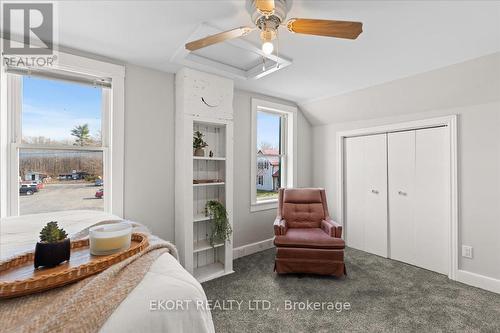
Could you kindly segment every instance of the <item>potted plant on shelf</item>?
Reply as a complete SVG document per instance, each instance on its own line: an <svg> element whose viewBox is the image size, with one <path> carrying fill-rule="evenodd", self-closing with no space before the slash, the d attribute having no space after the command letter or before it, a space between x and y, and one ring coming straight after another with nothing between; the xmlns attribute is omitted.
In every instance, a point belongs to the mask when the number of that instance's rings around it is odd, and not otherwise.
<svg viewBox="0 0 500 333"><path fill-rule="evenodd" d="M228 219L226 210L224 206L219 201L211 200L207 202L205 207L207 216L209 216L211 220L211 232L209 238L210 245L213 246L217 243L222 242L229 240L232 232L231 226Z"/></svg>
<svg viewBox="0 0 500 333"><path fill-rule="evenodd" d="M194 156L205 156L205 153L204 148L208 146L208 145L203 139L204 134L199 131L195 131L194 133L193 140L193 144Z"/></svg>
<svg viewBox="0 0 500 333"><path fill-rule="evenodd" d="M71 244L66 232L61 228L59 228L57 222L53 221L47 223L42 229L40 233L40 242L37 242L35 249L34 267L37 268L40 266L49 267L54 267L65 261L70 260L70 250Z"/></svg>

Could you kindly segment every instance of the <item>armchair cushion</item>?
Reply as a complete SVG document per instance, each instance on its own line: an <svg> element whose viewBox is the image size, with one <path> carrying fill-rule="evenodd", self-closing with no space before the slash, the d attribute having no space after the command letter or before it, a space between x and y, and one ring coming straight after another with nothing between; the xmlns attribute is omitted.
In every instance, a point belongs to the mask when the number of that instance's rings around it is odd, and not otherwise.
<svg viewBox="0 0 500 333"><path fill-rule="evenodd" d="M307 248L330 249L344 249L345 245L344 240L330 236L320 228L289 228L284 235L275 236L274 244L279 247L294 247Z"/></svg>
<svg viewBox="0 0 500 333"><path fill-rule="evenodd" d="M325 218L325 211L321 190L317 189L287 189L285 190L281 190L280 203L280 214L286 221L289 228L317 228L321 226L321 220Z"/></svg>
<svg viewBox="0 0 500 333"><path fill-rule="evenodd" d="M342 226L339 224L328 218L328 219L323 220L321 223L321 227L326 233L332 237L341 238L342 234Z"/></svg>
<svg viewBox="0 0 500 333"><path fill-rule="evenodd" d="M289 203L322 203L321 190L317 189L309 189L307 188L293 189L285 189L283 196L283 201Z"/></svg>
<svg viewBox="0 0 500 333"><path fill-rule="evenodd" d="M322 203L293 203L283 202L283 217L288 223L290 228L316 228L320 227L321 221L325 217Z"/></svg>

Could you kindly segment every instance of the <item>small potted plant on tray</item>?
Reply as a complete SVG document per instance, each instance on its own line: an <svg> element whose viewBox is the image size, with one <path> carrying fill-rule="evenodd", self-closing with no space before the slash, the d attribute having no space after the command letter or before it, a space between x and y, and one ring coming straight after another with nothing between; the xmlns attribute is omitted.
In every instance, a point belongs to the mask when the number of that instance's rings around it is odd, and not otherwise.
<svg viewBox="0 0 500 333"><path fill-rule="evenodd" d="M231 226L228 219L226 210L224 206L219 201L211 200L207 202L205 207L207 216L209 216L211 220L211 232L209 238L209 242L212 247L217 243L222 242L229 240L232 232Z"/></svg>
<svg viewBox="0 0 500 333"><path fill-rule="evenodd" d="M70 260L70 250L71 244L66 232L61 228L59 228L57 222L53 221L47 223L47 225L43 227L40 233L40 242L37 242L35 249L34 267L37 268L40 266L49 267L54 267L65 261Z"/></svg>
<svg viewBox="0 0 500 333"><path fill-rule="evenodd" d="M204 148L208 146L208 145L203 139L204 134L199 131L195 131L194 133L193 140L193 144L194 156L205 156L205 153Z"/></svg>

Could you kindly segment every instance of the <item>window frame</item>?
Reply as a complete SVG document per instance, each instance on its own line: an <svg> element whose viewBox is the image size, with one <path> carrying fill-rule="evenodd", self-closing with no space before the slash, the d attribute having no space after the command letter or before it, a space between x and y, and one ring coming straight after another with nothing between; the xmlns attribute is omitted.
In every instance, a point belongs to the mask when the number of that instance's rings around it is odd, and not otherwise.
<svg viewBox="0 0 500 333"><path fill-rule="evenodd" d="M22 76L6 73L6 67L2 61L0 68L1 73L0 90L2 102L0 108L0 217L19 216L19 157L18 153L20 149L74 150L89 151L102 151L103 161L104 190L107 194L104 200L104 211L118 216L123 216L124 163L124 84L125 70L123 66L109 63L61 52L58 52L58 62L49 70L59 70L70 73L98 78L106 78L111 79L112 87L103 89L102 96L102 110L101 121L102 143L99 147L84 147L53 145L43 145L23 144L21 131L22 101Z"/></svg>
<svg viewBox="0 0 500 333"><path fill-rule="evenodd" d="M281 187L294 188L297 180L297 115L298 111L297 107L255 98L251 98L251 102L251 160L251 184L250 188L251 192L250 196L251 200L250 205L250 211L253 212L274 209L278 207L278 199L273 199L257 201L256 187L257 163L257 117L258 111L279 114L286 121L281 122L281 133L282 137L280 157L282 169L281 172Z"/></svg>

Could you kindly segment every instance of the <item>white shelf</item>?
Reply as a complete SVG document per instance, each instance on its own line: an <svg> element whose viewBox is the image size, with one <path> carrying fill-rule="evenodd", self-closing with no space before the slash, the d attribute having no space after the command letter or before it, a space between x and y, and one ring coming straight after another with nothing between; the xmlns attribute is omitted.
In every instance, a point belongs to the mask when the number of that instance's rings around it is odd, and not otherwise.
<svg viewBox="0 0 500 333"><path fill-rule="evenodd" d="M215 263L210 264L196 268L194 270L194 276L199 282L203 282L222 276L226 274L223 264L219 262L215 262Z"/></svg>
<svg viewBox="0 0 500 333"><path fill-rule="evenodd" d="M223 246L224 244L224 242L214 244L214 246L211 246L208 239L204 239L204 240L195 241L193 244L193 252L195 253L204 251L219 247Z"/></svg>
<svg viewBox="0 0 500 333"><path fill-rule="evenodd" d="M175 175L175 238L181 264L201 282L222 276L233 272L233 252L232 237L227 241L212 247L206 239L212 227L212 219L206 216L206 203L211 200L218 200L226 209L229 223L233 229L234 145L233 101L234 84L231 80L185 68L177 73L175 80L176 88ZM207 145L202 156L193 156L193 136L196 131L201 132ZM214 99L224 96L216 109L208 109L200 99L201 95ZM204 87L192 83L204 81ZM193 183L198 181L215 181L210 183Z"/></svg>
<svg viewBox="0 0 500 333"><path fill-rule="evenodd" d="M215 186L220 186L225 184L225 182L218 182L216 183L205 183L193 184L193 187L198 187Z"/></svg>
<svg viewBox="0 0 500 333"><path fill-rule="evenodd" d="M209 221L210 219L210 217L209 216L201 215L196 215L195 217L194 215L193 222L198 222Z"/></svg>
<svg viewBox="0 0 500 333"><path fill-rule="evenodd" d="M193 159L196 160L204 160L211 161L209 160L218 161L224 161L227 159L224 157L207 157L193 156Z"/></svg>

